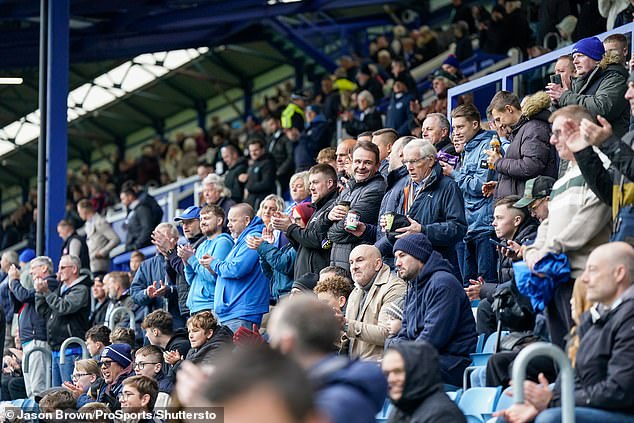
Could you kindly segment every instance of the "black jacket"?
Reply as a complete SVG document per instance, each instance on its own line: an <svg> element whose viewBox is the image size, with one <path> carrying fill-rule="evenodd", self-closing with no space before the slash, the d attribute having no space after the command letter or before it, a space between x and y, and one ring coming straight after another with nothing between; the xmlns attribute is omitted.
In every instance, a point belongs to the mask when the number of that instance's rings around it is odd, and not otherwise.
<svg viewBox="0 0 634 423"><path fill-rule="evenodd" d="M110 303L110 299L107 297L103 303L95 302L95 309L90 312L89 319L89 326L91 327L97 325L108 325L105 321L106 312L108 307Z"/></svg>
<svg viewBox="0 0 634 423"><path fill-rule="evenodd" d="M60 284L55 290L50 290L44 294L38 293L35 294L36 309L39 315L47 318L47 339L49 344L53 350L58 350L65 339L75 336L83 338L89 327L90 299L90 289L91 281L86 275L79 276L80 281L61 294L61 290L64 284Z"/></svg>
<svg viewBox="0 0 634 423"><path fill-rule="evenodd" d="M186 357L191 347L188 337L187 329L183 328L175 329L174 333L165 347L164 351L178 351L181 357ZM170 377L170 381L171 379L174 384L176 380L172 380L171 376L176 374L172 371L171 373L172 367L170 364L166 362L163 368L164 374Z"/></svg>
<svg viewBox="0 0 634 423"><path fill-rule="evenodd" d="M310 206L316 209L308 222L305 229L301 229L297 224L291 224L286 231L286 236L297 252L294 270L294 279L296 280L306 273L314 273L318 274L320 270L328 266L330 259L330 250L322 248L322 242L327 241L327 233L330 223L327 219L326 216L338 194L335 187L332 192L315 203Z"/></svg>
<svg viewBox="0 0 634 423"><path fill-rule="evenodd" d="M296 171L302 171L307 170L315 164L316 157L320 150L330 146L333 133L333 128L326 120L323 114L319 114L308 124L300 136L295 147L294 156L295 167Z"/></svg>
<svg viewBox="0 0 634 423"><path fill-rule="evenodd" d="M25 289L18 279L9 281L10 294L14 305L14 310L18 311L19 315L19 333L21 342L24 343L34 340L47 341L46 318L37 313L36 309L35 300L36 293L34 289ZM45 278L48 283L49 290L55 290L59 287L59 282L53 274Z"/></svg>
<svg viewBox="0 0 634 423"><path fill-rule="evenodd" d="M149 205L140 201L139 204L132 210L128 212L127 219L126 251L132 251L151 245L151 234L156 225L153 225L153 214Z"/></svg>
<svg viewBox="0 0 634 423"><path fill-rule="evenodd" d="M350 136L355 137L366 131L371 131L373 132L383 128L383 123L381 113L376 108L372 107L363 112L359 119L355 119L350 121L344 122L343 125L346 131Z"/></svg>
<svg viewBox="0 0 634 423"><path fill-rule="evenodd" d="M74 240L80 243L80 249L79 258L81 262L81 269L90 269L90 259L89 252L85 237L79 235L74 231L72 235L71 235L63 242L61 251L62 255L66 255L70 254L70 243Z"/></svg>
<svg viewBox="0 0 634 423"><path fill-rule="evenodd" d="M243 200L244 196L243 196L245 184L239 182L238 177L240 174L247 173L248 164L246 157L240 157L234 166L230 168L225 172L224 177L224 183L227 188L231 191L231 199L240 204Z"/></svg>
<svg viewBox="0 0 634 423"><path fill-rule="evenodd" d="M269 138L267 147L266 148L267 152L271 154L276 164L276 176L283 190L286 190L288 186L295 169L294 156L294 144L283 133L281 129Z"/></svg>
<svg viewBox="0 0 634 423"><path fill-rule="evenodd" d="M439 369L438 354L435 348L427 342L405 342L396 344L390 348L399 352L403 358L405 365L405 383L403 390L402 397L394 403L395 409L387 420L391 423L452 423L466 422L464 415L456 405L445 393Z"/></svg>
<svg viewBox="0 0 634 423"><path fill-rule="evenodd" d="M175 249L165 260L165 271L169 274L171 279L175 282L177 289L178 304L181 316L188 317L190 312L186 305L189 289L184 273L184 265L182 259L177 255L177 251ZM201 233L188 240L188 242L195 250L206 238Z"/></svg>
<svg viewBox="0 0 634 423"><path fill-rule="evenodd" d="M631 414L634 414L634 368L632 364L634 358L634 302L634 288L630 287L622 296L622 303L607 313L599 307L598 313L601 317L593 322L594 307L583 315L578 331L580 342L575 365L575 405ZM556 383L554 391L553 405L560 406L560 384Z"/></svg>
<svg viewBox="0 0 634 423"><path fill-rule="evenodd" d="M223 352L231 349L233 345L233 332L226 326L220 325L215 329L211 338L199 348L190 348L186 356L186 360L198 365L211 365L217 357ZM172 367L168 376L169 380L176 381L176 373L177 373L183 360L176 362Z"/></svg>
<svg viewBox="0 0 634 423"><path fill-rule="evenodd" d="M275 177L276 167L273 157L269 154L265 152L258 160L254 161L248 169L248 179L245 186L248 191L246 202L252 205L255 210L258 210L260 202L268 195L276 191Z"/></svg>

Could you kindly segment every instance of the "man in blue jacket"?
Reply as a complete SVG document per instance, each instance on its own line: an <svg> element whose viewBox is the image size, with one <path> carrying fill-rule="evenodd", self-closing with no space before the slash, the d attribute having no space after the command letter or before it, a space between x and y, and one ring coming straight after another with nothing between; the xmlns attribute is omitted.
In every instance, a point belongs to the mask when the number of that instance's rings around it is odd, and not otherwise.
<svg viewBox="0 0 634 423"><path fill-rule="evenodd" d="M35 289L25 289L20 282L20 271L13 265L9 270L9 287L15 310L19 310L18 320L19 334L23 352L26 353L36 347L41 347L49 350L50 348L47 342L46 317L39 315L36 310L35 303ZM27 397L32 398L46 389L46 371L45 358L42 352L35 352L30 355L30 368L28 373L24 372L24 380ZM54 273L53 261L48 257L40 256L33 259L30 263L30 273L33 280L46 279L50 291L55 291L59 285Z"/></svg>
<svg viewBox="0 0 634 423"><path fill-rule="evenodd" d="M254 325L260 325L263 316L269 309L269 284L261 269L257 251L249 249L246 240L248 236L260 236L264 227L261 219L255 215L255 211L249 204L241 203L232 207L229 212L227 226L235 243L233 247L224 260L213 257L207 257L202 263L217 275L214 299L214 310L221 324L228 327L235 333L241 325L251 330Z"/></svg>
<svg viewBox="0 0 634 423"><path fill-rule="evenodd" d="M464 240L465 248L461 271L464 285L468 285L470 280L476 280L481 276L485 282L494 283L496 280L496 270L497 254L495 248L488 240L494 236L492 225L493 215L493 196L484 196L482 188L485 183L492 180L495 175L494 171L489 169L487 162L488 157L486 153L491 147L491 138L497 134L493 131L484 131L480 124L480 114L477 108L471 104L459 105L452 113L453 141L457 152L461 157L461 162L456 169L444 162L440 163L444 174L454 179L457 183L463 195L468 228Z"/></svg>
<svg viewBox="0 0 634 423"><path fill-rule="evenodd" d="M235 244L228 234L223 233L224 215L224 210L216 205L205 205L200 212L200 227L206 239L194 250L190 245L178 247L178 255L186 264L184 271L189 290L187 298L187 307L192 315L204 311L212 311L214 307L214 294L216 283L216 276L201 264L201 261L208 257L215 257L220 260L224 260Z"/></svg>
<svg viewBox="0 0 634 423"><path fill-rule="evenodd" d="M452 273L448 262L442 258L438 252L434 251L431 243L425 234L420 233L406 236L396 241L394 251L398 275L409 283L403 307L403 317L401 329L397 335L386 340L386 348L403 341L427 341L438 350L441 374L444 383L461 386L464 369L471 363L469 354L475 350L477 340L475 322L467 295L459 282Z"/></svg>

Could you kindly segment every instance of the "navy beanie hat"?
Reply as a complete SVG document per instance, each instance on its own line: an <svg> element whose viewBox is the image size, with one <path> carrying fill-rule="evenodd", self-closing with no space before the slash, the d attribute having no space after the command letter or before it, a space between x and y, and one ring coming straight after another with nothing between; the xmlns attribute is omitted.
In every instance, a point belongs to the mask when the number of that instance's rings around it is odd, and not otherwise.
<svg viewBox="0 0 634 423"><path fill-rule="evenodd" d="M394 253L399 250L414 257L421 262L426 263L433 252L433 248L431 243L426 235L422 233L417 233L398 239L394 245L393 250Z"/></svg>
<svg viewBox="0 0 634 423"><path fill-rule="evenodd" d="M450 54L444 61L442 64L447 64L454 67L459 69L460 67L460 63L456 56L452 54Z"/></svg>
<svg viewBox="0 0 634 423"><path fill-rule="evenodd" d="M101 359L105 358L109 358L118 363L121 367L126 368L132 363L131 350L131 346L127 344L120 343L116 343L105 347L101 354Z"/></svg>
<svg viewBox="0 0 634 423"><path fill-rule="evenodd" d="M604 44L596 37L589 37L580 40L575 44L571 54L579 53L583 54L589 57L594 60L599 61L601 60L605 52Z"/></svg>

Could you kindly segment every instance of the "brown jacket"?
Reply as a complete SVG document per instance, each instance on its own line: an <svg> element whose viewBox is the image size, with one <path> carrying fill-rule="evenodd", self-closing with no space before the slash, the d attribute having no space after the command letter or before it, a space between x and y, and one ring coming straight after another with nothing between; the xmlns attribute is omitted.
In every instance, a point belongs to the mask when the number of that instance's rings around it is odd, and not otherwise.
<svg viewBox="0 0 634 423"><path fill-rule="evenodd" d="M350 339L349 351L350 357L373 360L380 360L382 356L384 343L388 335L387 321L388 317L385 311L387 305L399 299L404 295L406 288L406 283L390 271L389 266L383 264L367 294L366 299L361 310L359 310L363 292L362 287L356 286L350 295L346 309L346 317L348 324L348 329L345 335Z"/></svg>

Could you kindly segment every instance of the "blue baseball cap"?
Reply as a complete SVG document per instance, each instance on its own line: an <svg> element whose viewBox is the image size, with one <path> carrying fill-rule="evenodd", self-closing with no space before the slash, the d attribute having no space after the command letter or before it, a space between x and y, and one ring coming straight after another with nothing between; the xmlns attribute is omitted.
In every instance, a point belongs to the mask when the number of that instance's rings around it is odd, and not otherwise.
<svg viewBox="0 0 634 423"><path fill-rule="evenodd" d="M198 219L199 219L200 215L200 208L196 206L191 206L186 209L183 212L180 216L176 216L174 219L175 222L179 222L183 220Z"/></svg>

